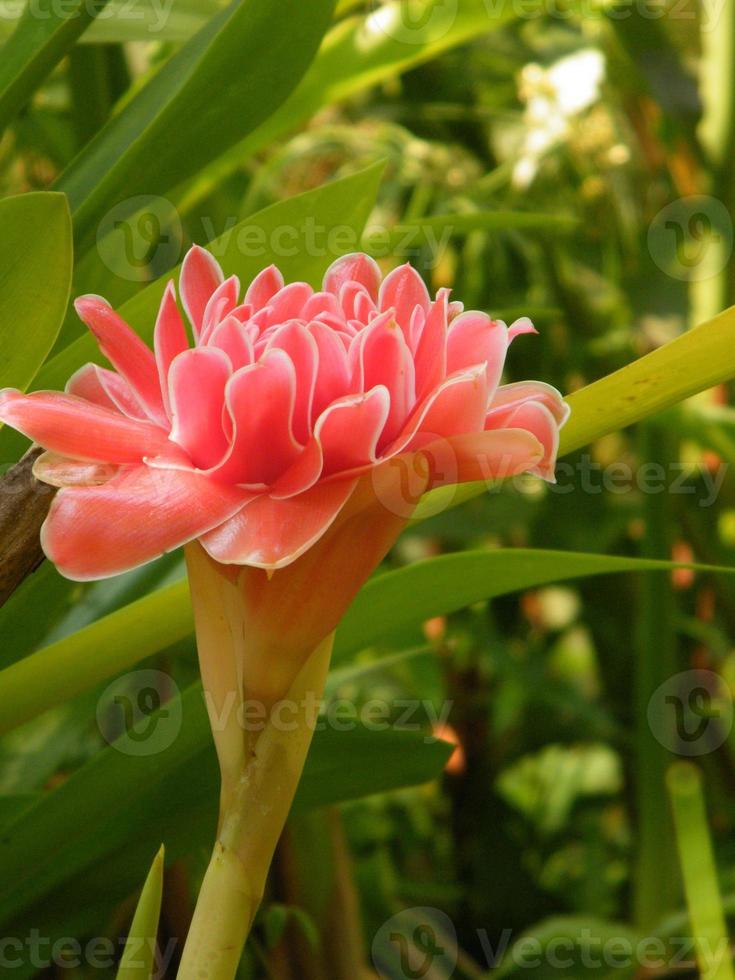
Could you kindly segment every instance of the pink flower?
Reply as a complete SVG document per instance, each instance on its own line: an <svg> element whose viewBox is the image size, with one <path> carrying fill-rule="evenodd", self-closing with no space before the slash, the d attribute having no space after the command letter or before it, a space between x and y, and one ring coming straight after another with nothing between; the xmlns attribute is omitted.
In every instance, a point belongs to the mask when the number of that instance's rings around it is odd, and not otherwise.
<svg viewBox="0 0 735 980"><path fill-rule="evenodd" d="M559 430L569 411L556 390L539 382L499 385L507 348L516 335L534 331L528 319L510 326L451 302L445 289L432 301L420 276L407 264L382 278L375 261L362 254L347 255L330 266L320 292L299 281L286 285L273 265L258 275L241 300L237 277L225 279L213 256L195 245L187 254L180 275L180 298L194 332L192 346L170 281L160 305L152 352L103 299L92 295L77 299L76 308L115 370L87 364L68 381L65 393L0 391L0 418L49 450L36 463L37 478L60 487L42 531L43 549L64 575L81 581L126 571L196 538L217 562L273 569L290 564L321 538L351 497L361 477L393 459L419 454L429 470L429 485L508 476L527 470L552 480Z"/></svg>

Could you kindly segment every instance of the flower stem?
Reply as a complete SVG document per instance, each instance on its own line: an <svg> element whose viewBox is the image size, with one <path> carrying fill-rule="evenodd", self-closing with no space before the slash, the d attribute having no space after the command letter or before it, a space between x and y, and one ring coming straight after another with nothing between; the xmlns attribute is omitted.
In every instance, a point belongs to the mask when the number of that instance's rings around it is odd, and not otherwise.
<svg viewBox="0 0 735 980"><path fill-rule="evenodd" d="M334 634L330 634L296 671L296 676L277 700L261 701L265 714L258 725L248 725L240 711L249 696L246 684L237 686L236 697L225 717L211 698L222 698L227 684L234 682L238 672L233 661L242 660L243 622L235 602L232 581L198 549L188 549L187 553L204 687L222 768L222 787L218 836L202 885L179 968L178 980L233 980L245 942L262 897L273 854L290 809L314 731L329 664ZM233 725L233 710L239 721Z"/></svg>

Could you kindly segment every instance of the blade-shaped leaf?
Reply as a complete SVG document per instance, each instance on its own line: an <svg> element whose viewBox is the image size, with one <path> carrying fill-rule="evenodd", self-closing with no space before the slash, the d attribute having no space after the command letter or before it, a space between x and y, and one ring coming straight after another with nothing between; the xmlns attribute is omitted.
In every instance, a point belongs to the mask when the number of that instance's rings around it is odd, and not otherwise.
<svg viewBox="0 0 735 980"><path fill-rule="evenodd" d="M96 224L112 205L121 205L141 194L157 195L187 179L267 118L293 89L314 56L332 15L335 0L311 0L308 17L304 17L301 0L235 0L215 16L115 115L61 177L58 186L68 194L75 219L75 236L81 247L91 244Z"/></svg>
<svg viewBox="0 0 735 980"><path fill-rule="evenodd" d="M164 850L162 846L154 859L143 887L129 931L125 947L117 975L117 980L151 980L154 965L156 941L163 889Z"/></svg>
<svg viewBox="0 0 735 980"><path fill-rule="evenodd" d="M557 581L592 575L689 567L731 574L734 569L581 553L525 549L505 549L494 551L470 551L428 559L371 579L350 608L338 630L335 645L335 662L386 637L399 637L429 618L463 608L474 602ZM5 706L0 721L0 733L7 732L49 708L80 693L180 640L193 630L187 583L183 582L155 592L0 672L0 701Z"/></svg>
<svg viewBox="0 0 735 980"><path fill-rule="evenodd" d="M77 40L104 7L105 0L91 4L86 0L74 0L69 4L61 5L51 0L31 0L11 36L3 46L0 64L0 135L15 115L25 104L39 85Z"/></svg>
<svg viewBox="0 0 735 980"><path fill-rule="evenodd" d="M201 687L198 683L145 719L145 737L136 741L126 736L103 751L51 793L32 804L4 827L0 839L0 921L6 921L87 868L104 867L106 858L131 842L144 841L148 851L164 838L172 860L192 845L192 834L201 832L205 841L216 825L219 773ZM419 732L395 730L372 731L357 724L341 722L339 730L323 721L317 730L293 808L302 810L427 781L440 773L453 748ZM176 799L177 821L171 821L171 800ZM89 827L95 826L95 834L90 838Z"/></svg>
<svg viewBox="0 0 735 980"><path fill-rule="evenodd" d="M72 264L72 241L70 216L64 195L55 193L34 192L0 201L0 388L8 386L24 389L30 384L54 343L64 316L70 291Z"/></svg>

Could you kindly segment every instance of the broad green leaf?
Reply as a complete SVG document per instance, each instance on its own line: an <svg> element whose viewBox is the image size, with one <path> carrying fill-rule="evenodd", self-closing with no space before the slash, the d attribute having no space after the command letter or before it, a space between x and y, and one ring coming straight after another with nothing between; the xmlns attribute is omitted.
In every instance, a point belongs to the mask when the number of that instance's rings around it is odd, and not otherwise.
<svg viewBox="0 0 735 980"><path fill-rule="evenodd" d="M157 935L163 888L164 850L162 846L154 859L143 887L129 931L124 951L117 975L117 980L151 980L154 965Z"/></svg>
<svg viewBox="0 0 735 980"><path fill-rule="evenodd" d="M512 2L499 0L490 4L485 0L464 0L460 3L449 3L445 0L396 0L374 7L368 14L347 18L331 30L312 64L297 87L279 109L207 171L205 184L215 183L245 159L251 157L327 105L332 105L411 68L434 58L447 50L482 36L485 32L501 27L515 16ZM530 13L537 0L524 8Z"/></svg>
<svg viewBox="0 0 735 980"><path fill-rule="evenodd" d="M667 785L673 813L682 876L700 976L706 980L735 980L729 937L717 877L717 873L708 826L700 771L692 762L679 761L672 764L667 775Z"/></svg>
<svg viewBox="0 0 735 980"><path fill-rule="evenodd" d="M0 387L27 388L45 359L55 340L64 317L70 291L72 264L72 241L70 217L64 196L56 193L36 192L0 200Z"/></svg>
<svg viewBox="0 0 735 980"><path fill-rule="evenodd" d="M81 250L91 244L96 226L113 205L119 207L118 219L135 212L136 195L159 195L187 179L271 115L297 83L313 57L332 16L334 0L311 0L308 17L303 16L302 0L235 0L203 26L109 122L63 174L57 186L68 194L75 221L75 235Z"/></svg>
<svg viewBox="0 0 735 980"><path fill-rule="evenodd" d="M208 244L228 275L237 274L245 284L272 261L277 261L287 280L298 279L317 285L328 265L340 254L336 251L341 242L349 252L359 241L366 221L374 205L383 166L379 163L359 172L271 206L249 217ZM86 333L50 360L39 374L35 388L61 390L71 375L87 361L105 363L93 338ZM177 275L177 269L150 285L121 306L119 311L147 343L151 344L156 314L167 280ZM23 452L24 438L7 429L0 434L0 459L10 460ZM279 254L278 245L285 230L288 234L288 254ZM340 236L332 235L334 229L340 229Z"/></svg>
<svg viewBox="0 0 735 980"><path fill-rule="evenodd" d="M735 569L693 565L681 566L671 562L581 553L525 549L500 549L496 551L470 551L419 561L405 568L379 575L368 582L348 611L337 632L334 655L335 663L370 644L407 635L413 641L413 628L429 618L461 609L475 602L553 582L592 575L689 567L730 574ZM186 581L151 594L0 672L0 701L5 706L0 722L1 735L57 704L130 667L192 633L193 625Z"/></svg>
<svg viewBox="0 0 735 980"><path fill-rule="evenodd" d="M735 377L735 307L731 307L712 319L701 324L654 351L613 373L567 396L573 413L561 433L560 454L572 452L603 436L654 415L701 391ZM459 503L485 492L486 484L477 483L454 487L447 487L428 493L417 509L416 518L435 512L437 508Z"/></svg>
<svg viewBox="0 0 735 980"><path fill-rule="evenodd" d="M13 33L3 46L0 64L0 135L12 119L25 105L35 90L104 7L105 0L93 3L88 0L73 0L68 4L60 4L54 0L30 0Z"/></svg>
<svg viewBox="0 0 735 980"><path fill-rule="evenodd" d="M219 772L200 684L196 684L144 720L145 727L136 729L138 739L125 736L104 750L52 792L47 793L4 828L0 840L0 921L6 922L75 875L101 866L106 871L107 857L142 842L149 852L164 838L171 860L211 837L216 823ZM302 810L424 782L438 775L453 749L419 732L397 730L373 731L354 723L339 730L323 721L316 733L293 808ZM171 820L171 800L176 800L176 821Z"/></svg>

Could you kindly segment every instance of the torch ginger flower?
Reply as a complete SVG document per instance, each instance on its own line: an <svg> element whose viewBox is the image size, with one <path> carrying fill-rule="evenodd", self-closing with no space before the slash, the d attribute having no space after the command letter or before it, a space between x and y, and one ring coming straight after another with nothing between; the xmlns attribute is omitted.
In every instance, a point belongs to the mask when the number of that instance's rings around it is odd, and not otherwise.
<svg viewBox="0 0 735 980"><path fill-rule="evenodd" d="M274 265L258 274L241 300L238 278L225 278L213 256L196 245L186 255L179 280L180 297L194 333L192 346L170 281L160 304L152 352L103 299L90 295L76 300L76 308L115 371L87 363L68 382L65 393L0 391L0 418L47 449L34 466L39 480L60 487L42 531L42 548L65 576L81 581L122 573L197 538L215 562L274 570L289 565L321 538L353 495L362 475L393 459L420 454L428 466L426 486L510 476L526 470L551 480L560 429L568 409L556 390L539 382L499 385L507 348L516 335L534 331L527 318L510 326L449 301L449 290L441 289L433 302L419 274L406 264L383 278L374 260L357 253L338 259L326 273L321 292L300 281L286 285Z"/></svg>
<svg viewBox="0 0 735 980"><path fill-rule="evenodd" d="M334 631L351 601L404 527L422 493L433 486L506 477L526 470L552 480L560 431L569 411L556 390L539 382L499 385L507 350L516 335L534 331L528 319L507 325L451 301L445 289L432 301L420 276L408 264L383 277L373 260L362 254L347 255L330 266L320 292L299 281L286 285L275 266L260 272L241 299L237 277L226 278L211 255L195 245L183 260L179 293L193 332L193 347L170 282L160 303L152 352L102 298L83 296L75 306L115 371L88 364L71 377L65 393L0 391L0 417L48 450L34 464L38 478L59 488L42 531L43 550L65 576L81 581L115 575L184 544L203 682L222 776L218 835L182 956L178 980L232 980L305 759L316 720L309 708L323 691ZM244 729L236 709L254 697L268 709L262 729ZM288 728L278 722L277 704L291 705Z"/></svg>

